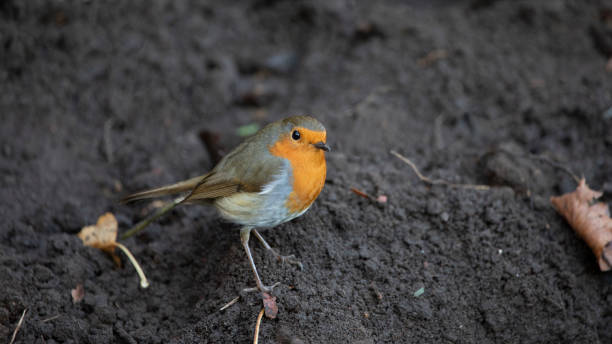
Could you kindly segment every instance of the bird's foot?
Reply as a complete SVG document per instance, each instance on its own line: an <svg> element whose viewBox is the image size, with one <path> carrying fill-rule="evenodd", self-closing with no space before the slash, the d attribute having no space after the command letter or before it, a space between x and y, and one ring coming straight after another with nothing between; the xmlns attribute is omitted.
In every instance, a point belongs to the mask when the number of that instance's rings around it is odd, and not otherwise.
<svg viewBox="0 0 612 344"><path fill-rule="evenodd" d="M263 245L267 251L274 255L276 259L280 261L281 263L285 263L286 262L290 264L295 265L302 271L303 269L303 264L299 261L296 259L294 255L283 256L278 253L275 249L271 247L256 229L252 229L253 232Z"/></svg>
<svg viewBox="0 0 612 344"><path fill-rule="evenodd" d="M286 263L294 265L298 267L300 271L303 271L303 265L300 261L296 259L295 255L290 255L284 256L279 254L273 250L272 251L272 252L275 256L281 263L281 264L285 264Z"/></svg>
<svg viewBox="0 0 612 344"><path fill-rule="evenodd" d="M279 285L280 285L280 282L277 282L270 286L263 285L263 284L256 287L247 288L243 289L243 292L248 293L248 292L259 291L263 293L271 293L273 289Z"/></svg>

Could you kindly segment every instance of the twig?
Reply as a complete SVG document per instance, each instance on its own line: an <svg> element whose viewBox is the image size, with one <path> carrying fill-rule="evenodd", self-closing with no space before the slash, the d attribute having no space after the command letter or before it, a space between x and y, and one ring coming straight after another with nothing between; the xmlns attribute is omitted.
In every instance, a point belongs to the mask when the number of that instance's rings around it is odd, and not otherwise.
<svg viewBox="0 0 612 344"><path fill-rule="evenodd" d="M444 146L444 140L442 136L441 129L444 118L444 115L440 115L435 119L434 124L434 147L439 150L441 150Z"/></svg>
<svg viewBox="0 0 612 344"><path fill-rule="evenodd" d="M447 51L443 49L437 49L430 51L428 54L421 58L417 60L417 63L422 67L427 67L434 63L435 61L446 58L448 55Z"/></svg>
<svg viewBox="0 0 612 344"><path fill-rule="evenodd" d="M376 296L378 300L382 300L383 299L383 295L382 294L377 288L374 282L371 282L370 287L372 289Z"/></svg>
<svg viewBox="0 0 612 344"><path fill-rule="evenodd" d="M103 133L105 151L108 162L112 164L114 160L112 142L110 135L111 135L111 131L113 124L113 118L109 118L104 124L104 128Z"/></svg>
<svg viewBox="0 0 612 344"><path fill-rule="evenodd" d="M13 343L15 340L17 334L21 327L22 327L25 315L27 311L27 308L25 308L17 325L14 331L11 339L9 343L9 344L13 344Z"/></svg>
<svg viewBox="0 0 612 344"><path fill-rule="evenodd" d="M124 233L120 236L120 240L124 240L136 234L141 231L145 228L152 222L167 212L171 210L183 201L184 197L179 197L170 202L160 209L154 214L148 218L140 222Z"/></svg>
<svg viewBox="0 0 612 344"><path fill-rule="evenodd" d="M364 198L371 200L373 200L373 198L369 195L364 192L353 187L351 187L350 190L354 193Z"/></svg>
<svg viewBox="0 0 612 344"><path fill-rule="evenodd" d="M240 296L237 296L225 305L218 310L221 311L222 311L228 308L237 302L240 298Z"/></svg>
<svg viewBox="0 0 612 344"><path fill-rule="evenodd" d="M529 157L548 163L550 165L563 171L572 177L578 185L580 182L580 178L579 178L568 168L564 166L559 163L555 162L544 156L539 155L529 154Z"/></svg>
<svg viewBox="0 0 612 344"><path fill-rule="evenodd" d="M382 204L386 203L388 199L386 195L380 195L377 197L372 196L356 188L352 187L349 189L354 193L361 197L365 198L373 202L376 202Z"/></svg>
<svg viewBox="0 0 612 344"><path fill-rule="evenodd" d="M254 339L254 344L258 344L258 340L260 328L261 320L264 314L264 308L262 308L257 318L255 330Z"/></svg>
<svg viewBox="0 0 612 344"><path fill-rule="evenodd" d="M129 250L123 245L117 242L114 244L125 253L133 265L137 272L140 278L140 284L141 288L148 288L150 284L149 283L141 267Z"/></svg>
<svg viewBox="0 0 612 344"><path fill-rule="evenodd" d="M468 184L459 184L451 183L445 180L437 179L433 180L421 174L415 164L407 158L400 154L394 150L391 150L390 153L394 155L401 160L410 166L417 175L420 180L428 184L433 185L439 184L446 185L450 187L465 188L477 190L490 190L490 185Z"/></svg>
<svg viewBox="0 0 612 344"><path fill-rule="evenodd" d="M41 320L43 321L40 322L44 322L43 323L51 321L56 319L60 317L61 315L59 314L54 316Z"/></svg>

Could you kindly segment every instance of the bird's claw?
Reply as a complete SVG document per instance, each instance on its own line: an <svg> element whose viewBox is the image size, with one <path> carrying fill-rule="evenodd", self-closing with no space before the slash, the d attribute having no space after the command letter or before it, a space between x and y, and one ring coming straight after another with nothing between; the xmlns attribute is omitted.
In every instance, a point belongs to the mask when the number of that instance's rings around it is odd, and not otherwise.
<svg viewBox="0 0 612 344"><path fill-rule="evenodd" d="M298 267L300 271L303 271L303 265L300 261L296 259L295 255L291 255L283 256L275 252L274 252L277 258L281 263L282 264L288 263L294 265Z"/></svg>
<svg viewBox="0 0 612 344"><path fill-rule="evenodd" d="M273 289L279 285L280 285L280 282L277 282L270 286L263 285L255 287L248 288L244 288L243 291L244 292L246 293L255 291L259 291L263 293L271 293Z"/></svg>

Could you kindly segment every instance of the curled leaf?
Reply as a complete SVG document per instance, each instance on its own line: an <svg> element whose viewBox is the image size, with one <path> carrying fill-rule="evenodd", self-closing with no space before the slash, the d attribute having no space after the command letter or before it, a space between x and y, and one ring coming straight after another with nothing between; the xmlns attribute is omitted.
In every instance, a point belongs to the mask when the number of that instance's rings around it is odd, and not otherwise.
<svg viewBox="0 0 612 344"><path fill-rule="evenodd" d="M78 234L78 237L82 240L84 245L100 249L110 254L117 266L121 266L121 262L115 251L118 226L118 223L115 217L112 213L108 212L99 217L96 224L84 227L82 229Z"/></svg>
<svg viewBox="0 0 612 344"><path fill-rule="evenodd" d="M267 293L263 293L263 303L266 317L272 319L276 318L278 311L278 307L276 303L276 297L272 297L271 295Z"/></svg>
<svg viewBox="0 0 612 344"><path fill-rule="evenodd" d="M569 193L556 197L551 197L551 202L557 211L562 215L581 238L589 245L596 257L601 271L609 271L612 267L612 221L608 207L605 203L600 202L592 204L595 199L601 197L602 193L590 189L583 178L574 192Z"/></svg>

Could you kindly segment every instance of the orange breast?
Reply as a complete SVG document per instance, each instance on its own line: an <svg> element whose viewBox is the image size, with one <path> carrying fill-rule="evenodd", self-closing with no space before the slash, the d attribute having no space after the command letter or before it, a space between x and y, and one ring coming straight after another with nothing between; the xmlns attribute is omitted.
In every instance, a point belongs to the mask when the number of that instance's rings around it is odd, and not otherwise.
<svg viewBox="0 0 612 344"><path fill-rule="evenodd" d="M271 154L288 159L292 167L293 185L293 190L286 201L286 205L290 212L295 213L299 213L304 211L312 204L319 194L324 186L326 175L326 165L325 156L323 151L315 148L309 144L295 144L288 135L282 138L269 148ZM325 140L325 133L321 133L322 139Z"/></svg>

